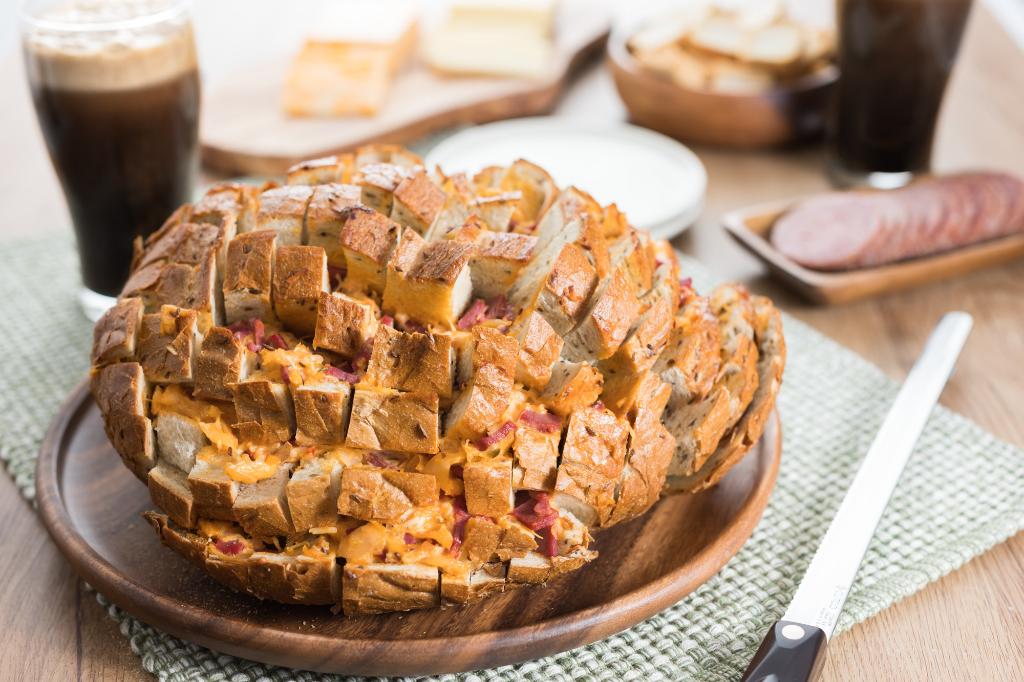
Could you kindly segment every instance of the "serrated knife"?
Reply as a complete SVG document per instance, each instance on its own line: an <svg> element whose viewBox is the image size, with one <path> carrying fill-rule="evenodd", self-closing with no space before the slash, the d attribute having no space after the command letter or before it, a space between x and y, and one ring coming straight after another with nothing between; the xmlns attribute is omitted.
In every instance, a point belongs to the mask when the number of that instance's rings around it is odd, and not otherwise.
<svg viewBox="0 0 1024 682"><path fill-rule="evenodd" d="M865 552L907 461L950 375L973 324L971 316L963 312L952 312L945 315L930 336L923 351L900 390L816 552L785 614L770 629L741 679L745 682L805 682L816 678L824 661L825 648L834 631L840 614Z"/></svg>

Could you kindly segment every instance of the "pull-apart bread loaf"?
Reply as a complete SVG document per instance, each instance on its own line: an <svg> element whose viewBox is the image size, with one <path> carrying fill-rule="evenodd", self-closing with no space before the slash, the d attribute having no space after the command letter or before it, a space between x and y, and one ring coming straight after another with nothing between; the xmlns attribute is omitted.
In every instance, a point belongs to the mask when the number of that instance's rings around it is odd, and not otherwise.
<svg viewBox="0 0 1024 682"><path fill-rule="evenodd" d="M781 381L785 352L779 316L770 302L729 285L700 297L682 275L671 247L632 227L614 205L603 207L579 188L558 188L544 170L524 160L469 176L425 169L420 159L399 147L378 146L293 167L284 186L221 185L175 212L161 229L137 245L132 273L117 304L95 326L91 384L111 442L130 470L147 484L158 511L145 514L164 542L231 588L280 602L337 605L347 614L387 612L466 602L523 585L541 583L593 560L592 533L643 513L665 492L700 490L716 483L760 437Z"/></svg>

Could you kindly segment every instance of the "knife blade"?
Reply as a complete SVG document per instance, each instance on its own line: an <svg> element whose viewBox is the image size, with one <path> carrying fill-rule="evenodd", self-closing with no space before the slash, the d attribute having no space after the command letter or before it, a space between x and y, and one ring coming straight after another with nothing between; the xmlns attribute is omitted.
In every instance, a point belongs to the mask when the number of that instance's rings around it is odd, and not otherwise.
<svg viewBox="0 0 1024 682"><path fill-rule="evenodd" d="M820 544L785 614L770 629L741 679L745 682L805 682L816 677L824 660L825 647L833 632L865 552L907 461L950 375L973 324L971 316L964 312L952 312L945 315L930 336L922 353L905 380Z"/></svg>

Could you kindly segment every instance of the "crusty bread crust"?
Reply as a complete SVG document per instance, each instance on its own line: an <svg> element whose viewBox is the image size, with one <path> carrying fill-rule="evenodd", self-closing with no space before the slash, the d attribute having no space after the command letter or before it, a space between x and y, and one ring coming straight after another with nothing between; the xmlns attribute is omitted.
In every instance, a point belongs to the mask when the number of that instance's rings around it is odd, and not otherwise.
<svg viewBox="0 0 1024 682"><path fill-rule="evenodd" d="M94 328L92 386L112 444L164 513L146 513L163 542L229 588L281 603L338 605L347 614L365 614L464 603L517 587L543 583L594 559L591 532L637 517L667 492L713 486L761 435L777 391L785 355L780 319L770 303L735 286L721 287L704 299L683 280L672 247L632 227L622 213L577 188L559 189L543 170L523 160L468 177L424 170L421 159L395 146L372 146L291 168L286 186L220 184L137 245L131 275L119 302Z"/></svg>
<svg viewBox="0 0 1024 682"><path fill-rule="evenodd" d="M759 378L758 387L749 406L737 423L700 470L690 476L677 479L671 476L667 485L673 490L695 492L711 487L720 481L728 472L761 438L767 421L774 408L786 361L786 349L782 326L781 315L768 299L754 296L757 341L760 356L757 366Z"/></svg>

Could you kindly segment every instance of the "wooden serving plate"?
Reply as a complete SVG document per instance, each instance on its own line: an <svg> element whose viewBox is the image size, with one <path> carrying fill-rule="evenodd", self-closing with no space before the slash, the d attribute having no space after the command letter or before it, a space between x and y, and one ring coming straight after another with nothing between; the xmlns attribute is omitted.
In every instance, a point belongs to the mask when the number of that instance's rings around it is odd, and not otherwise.
<svg viewBox="0 0 1024 682"><path fill-rule="evenodd" d="M324 672L369 675L419 675L472 670L534 659L590 643L622 630L672 605L714 575L743 545L760 518L775 481L781 450L781 432L777 417L771 419L761 443L713 489L695 496L679 495L662 500L647 515L598 535L597 547L601 555L594 563L543 586L524 588L468 606L353 618L332 615L327 607L285 606L234 593L218 584L180 556L163 546L139 513L152 507L145 487L128 472L106 440L98 410L83 381L65 403L46 434L37 465L37 497L40 514L54 541L83 578L129 614L166 632L222 652L267 663Z"/></svg>
<svg viewBox="0 0 1024 682"><path fill-rule="evenodd" d="M567 0L559 6L554 54L548 72L538 79L442 76L418 61L399 74L383 108L373 117L291 118L282 111L281 102L284 81L292 56L276 55L262 64L249 65L235 77L223 78L218 88L204 95L201 135L203 163L212 169L231 174L278 175L297 162L344 151L376 141L403 143L448 127L544 113L552 109L578 66L602 47L610 29L610 14L605 6L592 0Z"/></svg>
<svg viewBox="0 0 1024 682"><path fill-rule="evenodd" d="M742 149L756 149L783 146L815 138L823 132L825 111L830 90L838 76L838 70L831 67L761 93L750 94L717 92L687 88L641 65L628 50L627 42L632 32L629 24L623 24L614 30L608 40L608 64L620 95L633 122L686 142Z"/></svg>
<svg viewBox="0 0 1024 682"><path fill-rule="evenodd" d="M793 289L813 302L824 304L839 304L958 276L983 268L996 266L1024 256L1024 234L1014 235L959 248L951 251L876 267L834 272L812 270L799 265L778 251L769 241L770 232L776 220L800 200L791 199L763 204L730 212L723 216L722 223L727 232L743 247L766 264L772 272Z"/></svg>

